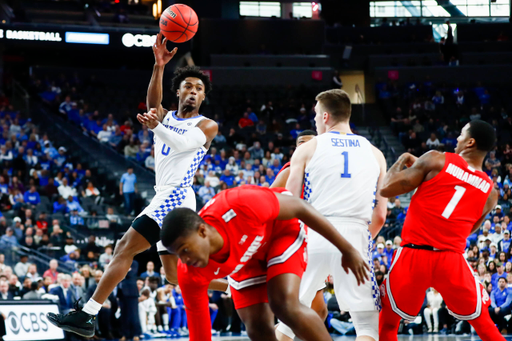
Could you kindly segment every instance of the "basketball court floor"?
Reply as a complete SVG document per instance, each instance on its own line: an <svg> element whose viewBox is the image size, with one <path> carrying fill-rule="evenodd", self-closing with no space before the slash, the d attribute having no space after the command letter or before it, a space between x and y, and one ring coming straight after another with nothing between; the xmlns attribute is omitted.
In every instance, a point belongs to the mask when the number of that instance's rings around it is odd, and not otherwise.
<svg viewBox="0 0 512 341"><path fill-rule="evenodd" d="M399 341L462 341L477 341L482 339L476 336L467 336L459 335L455 336L435 335L417 335L411 336L401 335L397 337ZM215 337L211 340L216 341L249 341L249 338L243 337ZM355 340L355 336L335 336L334 334L333 339L335 341L350 341ZM504 336L508 340L512 340L512 336ZM189 340L187 339L179 339L182 340Z"/></svg>

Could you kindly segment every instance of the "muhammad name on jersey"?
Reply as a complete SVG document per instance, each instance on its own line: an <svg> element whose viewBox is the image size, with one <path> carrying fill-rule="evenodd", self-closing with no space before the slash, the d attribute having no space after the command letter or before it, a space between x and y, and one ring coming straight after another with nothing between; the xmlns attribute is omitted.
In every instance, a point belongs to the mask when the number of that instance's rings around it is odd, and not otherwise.
<svg viewBox="0 0 512 341"><path fill-rule="evenodd" d="M446 173L450 174L458 179L471 185L480 190L484 193L487 193L490 187L490 183L476 175L471 174L465 171L457 166L450 163L446 169Z"/></svg>
<svg viewBox="0 0 512 341"><path fill-rule="evenodd" d="M335 147L361 147L358 139L349 139L335 138L331 138L332 146Z"/></svg>

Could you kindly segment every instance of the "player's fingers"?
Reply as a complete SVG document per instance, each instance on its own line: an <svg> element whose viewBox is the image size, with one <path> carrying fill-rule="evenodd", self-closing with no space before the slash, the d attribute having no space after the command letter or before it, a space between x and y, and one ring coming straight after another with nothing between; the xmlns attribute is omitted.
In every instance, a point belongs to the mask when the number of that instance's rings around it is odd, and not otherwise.
<svg viewBox="0 0 512 341"><path fill-rule="evenodd" d="M173 56L177 53L178 49L177 47L174 47L172 51L170 52Z"/></svg>
<svg viewBox="0 0 512 341"><path fill-rule="evenodd" d="M156 43L158 47L159 46L162 44L162 34L160 31L157 35Z"/></svg>

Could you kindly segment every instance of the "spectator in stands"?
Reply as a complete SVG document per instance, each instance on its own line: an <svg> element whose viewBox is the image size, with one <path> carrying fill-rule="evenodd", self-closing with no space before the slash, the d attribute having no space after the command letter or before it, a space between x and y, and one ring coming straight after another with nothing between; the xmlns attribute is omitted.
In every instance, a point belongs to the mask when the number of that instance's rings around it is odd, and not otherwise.
<svg viewBox="0 0 512 341"><path fill-rule="evenodd" d="M228 169L226 169L223 171L223 175L220 177L220 181L225 183L229 187L233 187L235 178Z"/></svg>
<svg viewBox="0 0 512 341"><path fill-rule="evenodd" d="M27 166L31 167L35 167L38 163L38 159L37 156L33 155L33 151L32 149L28 149L26 155L23 157Z"/></svg>
<svg viewBox="0 0 512 341"><path fill-rule="evenodd" d="M46 194L46 196L51 197L59 193L58 190L57 186L55 186L54 181L54 179L50 177L49 179L48 177L48 184L44 186L44 194Z"/></svg>
<svg viewBox="0 0 512 341"><path fill-rule="evenodd" d="M136 143L136 141L134 137L132 137L129 142L129 144L124 147L124 154L125 158L135 161L136 161L136 157L138 152L139 152L139 147Z"/></svg>
<svg viewBox="0 0 512 341"><path fill-rule="evenodd" d="M115 214L114 211L113 207L108 207L106 217L109 221L111 223L121 224L121 220L118 215Z"/></svg>
<svg viewBox="0 0 512 341"><path fill-rule="evenodd" d="M226 137L222 134L221 130L218 130L217 137L216 135L213 141L213 142L218 145L219 144L225 144L226 142Z"/></svg>
<svg viewBox="0 0 512 341"><path fill-rule="evenodd" d="M201 186L198 192L198 194L201 198L203 200L203 204L205 204L216 194L214 189L210 186L210 182L209 181L205 181L204 186Z"/></svg>
<svg viewBox="0 0 512 341"><path fill-rule="evenodd" d="M115 126L115 132L111 134L111 135L108 142L111 147L117 149L123 137L122 131L120 130L119 126Z"/></svg>
<svg viewBox="0 0 512 341"><path fill-rule="evenodd" d="M68 185L68 180L67 178L63 178L62 181L62 186L61 184L58 188L58 194L64 198L68 198L69 196L74 197L78 196L77 195L77 190Z"/></svg>
<svg viewBox="0 0 512 341"><path fill-rule="evenodd" d="M69 212L69 209L68 209L66 200L61 196L59 196L57 200L57 201L54 202L53 207L53 213L56 213L65 214Z"/></svg>
<svg viewBox="0 0 512 341"><path fill-rule="evenodd" d="M65 274L62 278L60 285L50 290L50 294L58 296L59 311L64 314L68 313L73 308L72 297L72 293L70 289L71 279L70 275Z"/></svg>
<svg viewBox="0 0 512 341"><path fill-rule="evenodd" d="M146 168L151 169L149 170L155 171L155 164L154 151L154 147L152 147L151 150L150 155L145 159L144 163Z"/></svg>
<svg viewBox="0 0 512 341"><path fill-rule="evenodd" d="M264 152L259 141L255 141L252 147L251 146L248 150L252 159L262 159L264 156Z"/></svg>
<svg viewBox="0 0 512 341"><path fill-rule="evenodd" d="M243 129L247 127L251 127L254 126L254 121L249 118L249 112L245 111L247 112L244 112L243 117L239 120L238 124L239 128ZM248 109L250 109L249 107Z"/></svg>
<svg viewBox="0 0 512 341"><path fill-rule="evenodd" d="M46 280L46 278L51 278L52 282L52 283L56 283L57 279L57 277L59 274L57 271L58 266L58 262L56 259L52 259L49 264L49 269L44 272L43 276Z"/></svg>
<svg viewBox="0 0 512 341"><path fill-rule="evenodd" d="M103 124L102 129L97 135L98 140L103 143L107 143L109 142L112 135L112 132L108 130L108 126L107 124Z"/></svg>
<svg viewBox="0 0 512 341"><path fill-rule="evenodd" d="M149 261L146 265L146 272L142 273L140 276L140 278L145 279L148 277L155 277L160 278L160 274L154 271L154 263L151 261Z"/></svg>
<svg viewBox="0 0 512 341"><path fill-rule="evenodd" d="M71 253L78 249L79 248L75 245L74 240L71 236L67 236L66 239L66 243L64 247L64 250L66 254L70 254Z"/></svg>
<svg viewBox="0 0 512 341"><path fill-rule="evenodd" d="M61 168L62 167L65 165L67 158L65 154L67 151L67 149L65 147L61 146L58 150L58 154L53 160L57 167Z"/></svg>
<svg viewBox="0 0 512 341"><path fill-rule="evenodd" d="M39 275L37 272L37 268L36 264L30 264L28 270L26 274L26 278L28 278L33 282L37 281L40 276Z"/></svg>
<svg viewBox="0 0 512 341"><path fill-rule="evenodd" d="M503 233L503 239L499 242L498 247L500 250L508 254L510 247L511 241L510 236L510 232L507 228Z"/></svg>
<svg viewBox="0 0 512 341"><path fill-rule="evenodd" d="M209 171L208 175L209 176L205 177L205 182L209 182L211 186L215 188L218 186L219 186L220 182L219 178L216 175L214 171Z"/></svg>
<svg viewBox="0 0 512 341"><path fill-rule="evenodd" d="M48 229L47 215L46 212L40 212L39 215L38 219L36 222L36 224L37 228L42 230L46 233Z"/></svg>
<svg viewBox="0 0 512 341"><path fill-rule="evenodd" d="M88 181L86 189L82 193L83 196L86 197L92 198L97 205L101 199L100 192L94 185L92 181Z"/></svg>
<svg viewBox="0 0 512 341"><path fill-rule="evenodd" d="M489 308L489 313L492 319L497 325L499 330L505 329L506 325L506 320L503 318L507 315L510 314L511 310L512 296L512 291L508 290L506 278L500 277L498 282L498 286L492 291L491 296L491 305Z"/></svg>
<svg viewBox="0 0 512 341"><path fill-rule="evenodd" d="M424 310L425 321L427 325L428 329L428 333L439 333L439 311L443 302L442 296L433 288L430 289L432 290L427 293L427 306ZM434 327L432 329L432 323L431 318L433 318L434 323Z"/></svg>
<svg viewBox="0 0 512 341"><path fill-rule="evenodd" d="M100 255L101 251L101 247L99 247L96 243L96 236L92 235L90 235L88 239L88 242L84 248L82 248L82 254L86 254L89 252L93 252L95 256L96 259L98 259Z"/></svg>
<svg viewBox="0 0 512 341"><path fill-rule="evenodd" d="M67 117L68 113L72 108L73 103L70 96L66 96L65 99L65 101L61 103L59 107L59 111L63 116Z"/></svg>
<svg viewBox="0 0 512 341"><path fill-rule="evenodd" d="M134 208L135 196L137 192L137 177L133 172L133 168L129 167L127 172L122 175L120 183L120 193L124 198L125 210L127 215L131 214Z"/></svg>
<svg viewBox="0 0 512 341"><path fill-rule="evenodd" d="M105 252L99 256L99 263L102 268L104 268L110 263L113 258L113 246L111 245L107 245L105 248Z"/></svg>
<svg viewBox="0 0 512 341"><path fill-rule="evenodd" d="M20 217L15 217L13 220L13 226L12 226L14 234L18 240L18 241L22 239L25 228L22 224L22 221Z"/></svg>
<svg viewBox="0 0 512 341"><path fill-rule="evenodd" d="M40 196L38 192L37 193L36 188L35 186L31 186L29 190L24 193L24 202L27 204L32 206L33 207L37 206L40 202Z"/></svg>
<svg viewBox="0 0 512 341"><path fill-rule="evenodd" d="M30 291L24 294L22 298L25 300L37 300L41 299L41 293L38 292L39 288L38 282L37 281L33 281L30 285Z"/></svg>
<svg viewBox="0 0 512 341"><path fill-rule="evenodd" d="M36 249L36 244L35 246L34 240L32 236L26 236L23 241L22 239L21 245L26 248L31 249Z"/></svg>
<svg viewBox="0 0 512 341"><path fill-rule="evenodd" d="M485 161L485 165L488 166L489 166L493 169L499 169L497 168L501 167L501 162L496 157L496 153L495 151L491 151L489 154L489 158Z"/></svg>
<svg viewBox="0 0 512 341"><path fill-rule="evenodd" d="M0 240L0 245L4 246L15 247L19 246L18 240L17 239L14 235L14 232L12 228L10 227L9 226L6 230L6 234L1 237Z"/></svg>
<svg viewBox="0 0 512 341"><path fill-rule="evenodd" d="M70 226L76 226L78 225L85 226L84 219L78 214L78 210L76 208L71 210L70 221Z"/></svg>
<svg viewBox="0 0 512 341"><path fill-rule="evenodd" d="M10 290L9 292L9 284L7 281L1 280L0 281L0 300L13 300L14 298L13 294ZM0 321L1 322L3 323L3 321Z"/></svg>
<svg viewBox="0 0 512 341"><path fill-rule="evenodd" d="M430 137L426 142L427 145L429 149L435 149L440 146L440 142L435 133L431 133Z"/></svg>
<svg viewBox="0 0 512 341"><path fill-rule="evenodd" d="M19 262L15 265L14 269L14 273L20 278L24 278L26 275L28 271L30 264L29 262L28 264L28 255L24 254L21 254Z"/></svg>

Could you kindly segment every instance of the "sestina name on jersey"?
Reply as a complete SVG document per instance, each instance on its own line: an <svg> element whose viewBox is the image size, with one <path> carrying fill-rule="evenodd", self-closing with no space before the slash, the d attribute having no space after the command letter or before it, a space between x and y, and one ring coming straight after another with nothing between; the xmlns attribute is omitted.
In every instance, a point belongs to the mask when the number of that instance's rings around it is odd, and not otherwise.
<svg viewBox="0 0 512 341"><path fill-rule="evenodd" d="M490 183L479 177L475 175L469 173L460 168L454 164L450 163L446 169L446 172L459 179L460 180L465 182L471 185L480 190L484 193L487 193L490 187Z"/></svg>
<svg viewBox="0 0 512 341"><path fill-rule="evenodd" d="M175 127L165 124L163 124L164 126L165 127L181 135L182 135L186 132L188 131L188 130L180 128Z"/></svg>
<svg viewBox="0 0 512 341"><path fill-rule="evenodd" d="M335 138L331 138L332 146L335 147L361 147L358 139L349 139Z"/></svg>

